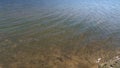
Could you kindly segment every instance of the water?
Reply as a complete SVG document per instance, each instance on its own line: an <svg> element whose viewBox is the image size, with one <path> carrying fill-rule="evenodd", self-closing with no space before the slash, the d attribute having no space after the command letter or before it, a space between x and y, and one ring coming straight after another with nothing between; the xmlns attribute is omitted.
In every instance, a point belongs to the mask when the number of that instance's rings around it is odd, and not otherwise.
<svg viewBox="0 0 120 68"><path fill-rule="evenodd" d="M2 0L4 1L0 1L0 47L0 51L2 56L0 58L2 61L0 61L3 65L3 63L11 62L11 58L8 60L4 59L7 58L4 56L11 56L15 55L20 51L22 51L22 55L24 53L32 54L29 52L36 52L42 49L39 48L46 46L45 47L56 45L54 46L62 46L68 49L77 45L83 46L91 44L91 42L97 42L101 44L98 46L105 45L119 47L120 35L120 10L119 5L120 7L120 1L116 0L117 1L109 0L106 1L102 0L101 1L95 0L90 1L86 0L82 1L83 0L75 0L77 1L70 0L66 0L62 1L58 0L53 1L43 0L38 1L30 0L23 0L17 1L13 0L7 1L9 0ZM102 42L105 41L105 43Z"/></svg>

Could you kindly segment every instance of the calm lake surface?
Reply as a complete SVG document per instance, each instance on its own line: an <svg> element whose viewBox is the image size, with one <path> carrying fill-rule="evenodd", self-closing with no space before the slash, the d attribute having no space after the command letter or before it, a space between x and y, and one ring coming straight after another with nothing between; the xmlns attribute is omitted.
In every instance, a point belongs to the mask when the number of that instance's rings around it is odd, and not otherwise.
<svg viewBox="0 0 120 68"><path fill-rule="evenodd" d="M112 46L119 47L120 41L120 1L116 0L117 1L109 0L90 0L92 1L86 0L75 0L77 1L69 0L62 0L64 1L56 0L51 0L53 1L45 0L1 0L0 3L0 57L1 55L0 60L4 60L0 62L1 63L6 63L12 61L7 59L6 60L7 56L10 56L14 55L19 52L17 51L22 51L22 53L27 52L32 52L36 50L40 50L40 48L45 46L45 47L54 45L57 46L66 46L66 44L68 49L69 45L71 48L77 45L83 46L88 44L92 42L96 42L100 41L99 42L107 41L100 45L108 45Z"/></svg>

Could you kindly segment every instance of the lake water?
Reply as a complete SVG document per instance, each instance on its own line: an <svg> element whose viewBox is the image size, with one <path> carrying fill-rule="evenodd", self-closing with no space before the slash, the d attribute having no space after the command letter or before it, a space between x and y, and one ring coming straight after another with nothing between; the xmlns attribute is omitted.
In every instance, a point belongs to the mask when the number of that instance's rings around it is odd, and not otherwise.
<svg viewBox="0 0 120 68"><path fill-rule="evenodd" d="M71 48L77 45L83 46L91 44L91 42L94 42L103 43L99 45L107 45L112 46L119 47L120 42L120 1L116 0L117 1L109 0L90 0L92 1L86 0L75 0L77 1L69 0L62 0L64 1L56 0L51 1L47 0L18 0L20 1L14 0L4 0L0 1L0 50L1 54L0 60L4 60L0 62L1 63L5 63L11 61L10 59L8 60L6 56L10 56L14 55L20 51L27 53L36 51L35 50L39 51L41 47L54 46L52 45L59 46L64 46L68 48L71 47Z"/></svg>

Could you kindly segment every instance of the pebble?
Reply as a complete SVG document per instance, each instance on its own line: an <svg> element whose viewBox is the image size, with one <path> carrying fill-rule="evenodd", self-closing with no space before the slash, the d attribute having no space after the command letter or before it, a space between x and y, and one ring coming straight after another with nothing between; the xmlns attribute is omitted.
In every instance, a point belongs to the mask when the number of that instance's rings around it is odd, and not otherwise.
<svg viewBox="0 0 120 68"><path fill-rule="evenodd" d="M120 63L120 59L119 56L117 56L107 62L100 64L99 63L100 68L118 68L120 64L118 63Z"/></svg>

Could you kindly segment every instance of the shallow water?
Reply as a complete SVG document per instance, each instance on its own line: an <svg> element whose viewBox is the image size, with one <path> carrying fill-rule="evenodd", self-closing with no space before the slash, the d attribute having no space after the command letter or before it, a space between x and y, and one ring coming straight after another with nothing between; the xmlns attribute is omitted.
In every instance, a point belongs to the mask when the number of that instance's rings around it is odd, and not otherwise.
<svg viewBox="0 0 120 68"><path fill-rule="evenodd" d="M76 0L78 1L69 0L71 1L66 0L62 1L58 0L54 1L55 2L51 1L45 0L47 1L40 0L42 1L37 1L29 0L31 1L26 0L14 1L15 0L7 1L9 0L5 0L0 2L0 49L1 55L5 55L2 57L0 57L3 61L0 61L2 63L12 61L10 60L5 60L5 56L11 56L15 54L20 50L24 50L21 52L34 52L36 49L41 50L40 48L46 46L46 45L53 46L51 45L60 46L58 45L63 46L68 48L69 49L73 48L76 45L84 46L88 44L88 46L92 42L97 42L102 43L99 45L103 45L119 47L120 42L120 10L119 5L120 7L120 1L115 1L111 0L105 1L101 0L101 1L96 0L88 1L89 0L82 1ZM105 41L104 43L102 42Z"/></svg>

